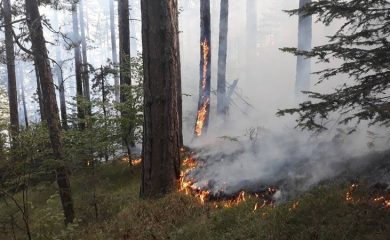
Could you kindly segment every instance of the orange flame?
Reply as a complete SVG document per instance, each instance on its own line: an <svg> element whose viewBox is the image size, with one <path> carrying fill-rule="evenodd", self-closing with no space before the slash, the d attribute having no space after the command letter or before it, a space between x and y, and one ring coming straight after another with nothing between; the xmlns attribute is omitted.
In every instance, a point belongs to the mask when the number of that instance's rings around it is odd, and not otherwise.
<svg viewBox="0 0 390 240"><path fill-rule="evenodd" d="M141 164L142 160L143 159L133 159L132 161L131 159L131 163L133 166L137 166Z"/></svg>
<svg viewBox="0 0 390 240"><path fill-rule="evenodd" d="M195 128L195 132L196 136L200 136L202 135L202 131L207 116L208 110L207 108L210 100L208 96L206 96L206 88L207 78L208 72L207 74L208 66L209 62L208 61L210 49L209 46L207 39L206 39L201 43L202 53L203 64L202 69L202 93L201 98L202 104L199 110L198 109L196 124Z"/></svg>
<svg viewBox="0 0 390 240"><path fill-rule="evenodd" d="M203 57L203 63L202 80L202 90L205 91L206 85L207 75L208 63L209 51L209 47L207 39L205 39L201 44L203 54L202 59Z"/></svg>
<svg viewBox="0 0 390 240"><path fill-rule="evenodd" d="M201 108L198 112L196 124L195 128L195 132L197 136L201 136L202 134L202 129L203 129L207 114L207 108L209 100L208 98L203 104Z"/></svg>
<svg viewBox="0 0 390 240"><path fill-rule="evenodd" d="M179 187L179 191L187 195L194 196L202 205L209 201L209 199L211 192L203 189L198 186L207 185L207 183L197 182L189 178L189 173L195 168L200 165L193 157L189 156L183 160L183 165L184 169L181 171L180 178L178 183ZM263 202L256 203L255 207L253 211L255 211L268 205L272 205L272 202L261 199L263 195L253 194L248 194L242 190L235 198L230 200L210 201L212 205L216 208L222 207L229 208L236 206L243 202L247 202L247 199L254 198L257 200L263 200ZM268 188L268 194L273 194L277 190L274 188Z"/></svg>

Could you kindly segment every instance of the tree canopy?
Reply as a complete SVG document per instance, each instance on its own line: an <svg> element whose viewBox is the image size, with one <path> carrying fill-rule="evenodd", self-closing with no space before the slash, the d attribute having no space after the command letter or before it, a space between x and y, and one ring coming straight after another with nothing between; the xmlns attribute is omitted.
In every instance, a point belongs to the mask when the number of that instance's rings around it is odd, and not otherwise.
<svg viewBox="0 0 390 240"><path fill-rule="evenodd" d="M323 45L317 46L310 51L299 51L295 48L285 48L281 50L315 59L323 63L329 63L338 60L342 63L335 67L330 67L314 73L319 75L319 84L336 76L346 76L341 86L336 88L331 93L305 92L310 99L302 103L296 108L280 110L276 113L280 116L288 114L298 114L297 124L299 128L319 131L327 129L328 120L333 113L341 114L338 123L343 124L351 123L354 119L358 123L364 120L368 121L370 125L390 126L390 120L389 86L390 80L390 57L389 53L390 47L389 39L390 31L390 3L385 0L320 0L306 5L300 9L286 11L291 15L303 14L317 16L317 21L327 25L337 21L342 21L343 23L336 33L329 37L329 42ZM351 83L346 79L352 79Z"/></svg>

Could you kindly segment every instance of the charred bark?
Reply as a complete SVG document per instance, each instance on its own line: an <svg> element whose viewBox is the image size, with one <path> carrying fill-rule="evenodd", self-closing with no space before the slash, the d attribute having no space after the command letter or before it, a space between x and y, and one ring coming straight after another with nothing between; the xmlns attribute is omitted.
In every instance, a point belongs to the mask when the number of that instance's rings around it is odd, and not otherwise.
<svg viewBox="0 0 390 240"><path fill-rule="evenodd" d="M75 67L76 89L77 110L78 120L79 121L78 125L80 130L86 129L85 128L85 111L83 105L84 105L83 96L84 96L83 92L82 69L82 62L80 48L80 39L78 23L77 6L76 4L72 4L72 16L73 34L74 40L73 45L74 43Z"/></svg>
<svg viewBox="0 0 390 240"><path fill-rule="evenodd" d="M218 115L222 116L226 116L228 109L228 105L226 97L226 68L227 54L228 32L228 27L229 5L229 0L221 0L220 14L219 37L219 41L218 64L218 68L217 91L217 111Z"/></svg>
<svg viewBox="0 0 390 240"><path fill-rule="evenodd" d="M56 177L65 218L65 224L72 223L74 219L74 214L73 203L68 171L62 162L63 162L64 158L58 109L53 79L47 52L46 43L43 32L40 13L39 12L37 0L25 0L25 6L27 22L33 55L39 72L41 88L42 89L43 103L45 109L47 126L48 126L53 155L58 161L58 166L56 169Z"/></svg>
<svg viewBox="0 0 390 240"><path fill-rule="evenodd" d="M310 90L310 82L311 64L311 60L303 56L297 56L296 74L296 78L295 91L297 97L302 97L302 91L306 91ZM298 29L298 50L303 51L310 51L312 43L312 15L306 16L302 12L299 16ZM312 2L310 0L299 0L299 8L301 8L305 5Z"/></svg>
<svg viewBox="0 0 390 240"><path fill-rule="evenodd" d="M117 46L116 41L115 21L114 0L110 0L109 4L110 10L110 23L111 39L112 57L112 61L115 68L118 66ZM120 97L119 88L120 90L119 83L119 78L117 73L115 73L114 78L114 90L115 100L116 102L120 102Z"/></svg>
<svg viewBox="0 0 390 240"><path fill-rule="evenodd" d="M209 121L210 101L211 79L211 33L210 10L210 0L200 0L200 27L201 31L200 38L200 77L199 92L198 111L195 126L195 136L199 137L207 131Z"/></svg>
<svg viewBox="0 0 390 240"><path fill-rule="evenodd" d="M177 0L146 0L141 2L142 22L143 55L144 67L144 128L143 151L141 196L147 198L158 197L174 190L176 186L176 181L179 177L180 160L179 117L178 100L180 76L180 64L178 31L178 17Z"/></svg>
<svg viewBox="0 0 390 240"><path fill-rule="evenodd" d="M16 80L15 59L14 42L13 38L11 6L10 0L4 0L2 10L3 8L3 12L5 27L5 37L6 57L6 61L8 76L8 92L10 115L10 123L11 125L10 130L10 134L12 141L13 146L16 140L15 138L19 131L19 118L18 111L17 88Z"/></svg>

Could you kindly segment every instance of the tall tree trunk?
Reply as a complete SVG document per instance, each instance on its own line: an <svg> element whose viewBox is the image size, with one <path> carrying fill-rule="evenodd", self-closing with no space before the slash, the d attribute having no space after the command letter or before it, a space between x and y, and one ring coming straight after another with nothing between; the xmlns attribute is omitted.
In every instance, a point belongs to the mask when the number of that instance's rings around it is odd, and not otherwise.
<svg viewBox="0 0 390 240"><path fill-rule="evenodd" d="M110 16L110 22L111 38L112 58L112 59L113 64L116 68L118 65L117 46L116 41L115 20L114 1L115 0L109 0ZM120 97L119 88L120 90L119 83L119 79L118 74L114 74L114 90L115 100L116 102L120 102Z"/></svg>
<svg viewBox="0 0 390 240"><path fill-rule="evenodd" d="M56 65L55 70L59 92L60 107L61 117L62 126L64 130L68 130L67 111L66 106L65 89L62 69L63 62L61 58L61 47L57 45L56 50L56 61L58 65ZM58 15L54 13L54 24L55 29L58 29Z"/></svg>
<svg viewBox="0 0 390 240"><path fill-rule="evenodd" d="M8 76L8 92L10 115L10 123L11 125L10 130L10 134L13 144L16 140L15 138L18 133L19 129L18 103L17 96L16 72L15 71L15 58L14 43L12 31L12 22L11 5L10 0L3 0L3 12L5 27L5 37L6 57L6 61Z"/></svg>
<svg viewBox="0 0 390 240"><path fill-rule="evenodd" d="M200 39L200 77L199 92L198 111L195 126L195 136L200 136L207 131L209 121L210 103L211 77L211 38L210 5L210 0L200 0L200 26L201 30Z"/></svg>
<svg viewBox="0 0 390 240"><path fill-rule="evenodd" d="M306 91L310 90L310 82L311 64L311 60L306 58L303 56L297 56L296 75L295 93L298 98L302 97L302 91ZM298 50L307 51L311 50L312 40L312 16L305 16L302 14L299 15L298 30ZM311 3L311 0L299 0L299 8L303 7L306 3Z"/></svg>
<svg viewBox="0 0 390 240"><path fill-rule="evenodd" d="M178 84L180 81L180 62L178 32L178 19L177 0L145 0L141 2L142 22L143 55L144 67L144 128L143 151L141 196L147 198L157 197L165 194L175 189L176 181L179 177L180 173L179 116L177 97L178 92Z"/></svg>
<svg viewBox="0 0 390 240"><path fill-rule="evenodd" d="M130 37L129 14L129 0L118 0L119 26L119 41L120 75L120 101L123 103L127 101L124 92L121 88L132 85L131 84L130 45ZM122 126L123 141L126 146L129 158L131 154L131 150L130 146L133 140L132 137L133 128L131 123L128 127ZM132 118L127 111L121 111L122 117L130 120Z"/></svg>
<svg viewBox="0 0 390 240"><path fill-rule="evenodd" d="M246 19L246 74L246 78L250 81L255 81L257 77L257 68L258 70L257 61L257 4L258 0L247 0Z"/></svg>
<svg viewBox="0 0 390 240"><path fill-rule="evenodd" d="M56 51L56 55L57 63L61 66L56 66L55 73L56 71L57 82L59 90L59 96L60 104L61 116L62 126L64 130L67 130L68 128L67 113L66 102L65 93L65 89L62 71L63 70L59 67L62 66L62 62L63 63L61 59L60 49L61 48L57 47Z"/></svg>
<svg viewBox="0 0 390 240"><path fill-rule="evenodd" d="M31 41L32 50L35 62L39 64L37 66L39 73L45 111L46 119L49 131L50 139L54 157L58 160L58 165L56 169L56 177L65 218L65 223L72 223L74 219L74 214L73 203L68 171L63 164L64 158L58 109L53 79L47 52L46 43L43 33L41 21L41 17L39 12L37 0L25 0L26 15L28 28Z"/></svg>
<svg viewBox="0 0 390 240"><path fill-rule="evenodd" d="M37 88L37 92L39 108L40 113L41 121L45 121L46 118L43 105L42 88L41 90L40 78L38 69L37 64L34 59L34 67L36 82Z"/></svg>
<svg viewBox="0 0 390 240"><path fill-rule="evenodd" d="M90 93L89 74L89 70L87 54L87 48L85 32L84 13L84 0L80 0L79 12L80 14L80 28L81 36L82 56L82 69L83 87L85 100L90 104ZM91 108L88 106L87 108L87 112L90 116L91 114Z"/></svg>
<svg viewBox="0 0 390 240"><path fill-rule="evenodd" d="M218 115L222 116L226 116L228 109L228 104L226 101L226 70L227 52L228 30L229 3L229 0L221 0L220 14L219 37L219 41L218 64L218 69L217 92L217 111Z"/></svg>
<svg viewBox="0 0 390 240"><path fill-rule="evenodd" d="M23 113L25 127L27 128L29 127L28 118L27 108L26 104L25 93L24 79L23 64L18 63L18 77L20 84L20 88L21 92L20 97L21 95Z"/></svg>
<svg viewBox="0 0 390 240"><path fill-rule="evenodd" d="M80 130L86 129L85 128L85 115L83 99L84 94L83 93L82 68L82 64L80 48L80 39L78 23L77 6L74 2L72 5L72 19L73 31L74 43L75 67L76 89L76 93L78 118L79 124L78 123Z"/></svg>

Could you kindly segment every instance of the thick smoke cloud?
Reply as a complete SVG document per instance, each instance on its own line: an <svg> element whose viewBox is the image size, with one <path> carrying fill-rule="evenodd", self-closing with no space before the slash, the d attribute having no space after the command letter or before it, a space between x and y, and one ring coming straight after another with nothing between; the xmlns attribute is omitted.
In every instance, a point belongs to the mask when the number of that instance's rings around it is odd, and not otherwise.
<svg viewBox="0 0 390 240"><path fill-rule="evenodd" d="M200 181L195 185L212 190L215 193L222 190L228 193L253 188L259 188L274 184L284 188L287 195L306 190L319 182L338 176L351 168L367 165L368 159L355 160L357 156L365 154L373 150L382 150L386 143L382 137L384 129L373 128L369 130L377 134L367 135L367 127L363 123L357 132L351 135L347 135L347 130L343 131L335 123L339 116L336 114L331 118L330 131L320 135L294 130L295 122L293 117L276 118L275 113L280 109L297 106L298 100L295 93L296 57L280 51L281 47L296 47L298 36L298 17L290 17L281 10L294 9L298 7L299 1L283 0L271 0L257 1L256 11L246 11L246 0L230 1L227 64L227 82L232 83L234 79L239 79L237 91L230 105L229 120L218 119L216 115L216 96L212 94L210 123L207 136L195 140L193 133L198 93L199 35L199 5L197 1L181 1L182 9L180 16L183 92L191 96L184 96L184 133L186 145L195 149L196 157L205 161L204 165L191 173L190 177ZM212 23L212 89L216 90L219 13L219 1L214 0L211 5ZM327 27L313 22L313 46L327 42L327 36L332 34L338 27L339 23ZM326 92L345 81L345 76L340 76L334 81L320 85L315 85L319 77L312 75L311 90ZM257 19L257 30L247 34L246 19ZM251 55L245 49L251 35L256 42L256 49L252 49ZM312 72L327 67L312 62ZM244 17L249 13L258 15ZM372 136L378 137L374 142Z"/></svg>

